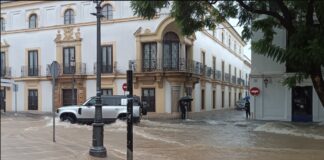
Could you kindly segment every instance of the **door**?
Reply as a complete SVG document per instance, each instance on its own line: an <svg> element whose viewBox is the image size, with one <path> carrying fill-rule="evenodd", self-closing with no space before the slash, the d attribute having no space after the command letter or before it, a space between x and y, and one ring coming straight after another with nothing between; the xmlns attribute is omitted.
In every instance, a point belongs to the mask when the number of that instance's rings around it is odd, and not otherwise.
<svg viewBox="0 0 324 160"><path fill-rule="evenodd" d="M222 97L221 105L223 109L224 107L224 91L222 91L222 96L221 99Z"/></svg>
<svg viewBox="0 0 324 160"><path fill-rule="evenodd" d="M310 86L301 87L297 86L292 88L292 121L297 122L312 122L313 117L312 116L312 87Z"/></svg>
<svg viewBox="0 0 324 160"><path fill-rule="evenodd" d="M172 106L171 111L174 112L179 112L179 104L178 102L180 98L180 86L175 86L171 88L171 106L172 104L171 108Z"/></svg>
<svg viewBox="0 0 324 160"><path fill-rule="evenodd" d="M146 103L147 108L147 111L150 112L155 112L156 108L155 110L155 88L143 88L142 91L142 100L145 105Z"/></svg>
<svg viewBox="0 0 324 160"><path fill-rule="evenodd" d="M29 90L28 91L28 110L38 110L38 91L33 89Z"/></svg>
<svg viewBox="0 0 324 160"><path fill-rule="evenodd" d="M6 103L6 96L5 89L1 89L0 92L0 102L1 108L0 109L3 109L5 112L6 107L5 109Z"/></svg>
<svg viewBox="0 0 324 160"><path fill-rule="evenodd" d="M62 96L63 104L61 105L66 106L68 106L74 104L76 104L77 100L77 95L76 97L77 93L77 89L74 89L74 98L71 96L73 96L72 93L72 89L63 89L62 92ZM74 103L73 101L74 99Z"/></svg>

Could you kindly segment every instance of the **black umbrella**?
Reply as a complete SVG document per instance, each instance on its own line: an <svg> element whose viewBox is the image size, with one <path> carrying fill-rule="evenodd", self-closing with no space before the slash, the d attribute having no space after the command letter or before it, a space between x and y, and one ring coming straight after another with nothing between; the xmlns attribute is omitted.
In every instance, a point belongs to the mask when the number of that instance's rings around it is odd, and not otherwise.
<svg viewBox="0 0 324 160"><path fill-rule="evenodd" d="M189 102L193 100L194 99L190 96L183 96L185 97L181 97L179 101L185 101Z"/></svg>

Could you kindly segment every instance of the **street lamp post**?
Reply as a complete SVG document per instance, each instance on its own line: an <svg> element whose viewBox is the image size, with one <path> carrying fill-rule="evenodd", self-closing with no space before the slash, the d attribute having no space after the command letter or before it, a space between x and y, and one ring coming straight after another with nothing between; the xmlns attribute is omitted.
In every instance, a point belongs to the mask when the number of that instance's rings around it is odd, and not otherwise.
<svg viewBox="0 0 324 160"><path fill-rule="evenodd" d="M101 93L101 70L102 64L101 45L101 41L100 18L104 16L102 15L101 10L101 5L102 1L97 0L93 2L96 3L96 13L91 13L91 14L96 16L97 20L97 72L96 74L97 78L97 88L96 97L95 112L95 116L93 126L93 135L92 146L89 151L89 155L96 157L107 157L107 153L106 149L103 145L103 128L104 124L102 121L102 114Z"/></svg>
<svg viewBox="0 0 324 160"><path fill-rule="evenodd" d="M72 72L71 70L72 76L72 105L75 105L75 94L74 90L75 86L75 77L74 77L76 69L75 70L76 65L74 57L72 60L71 58L71 66Z"/></svg>

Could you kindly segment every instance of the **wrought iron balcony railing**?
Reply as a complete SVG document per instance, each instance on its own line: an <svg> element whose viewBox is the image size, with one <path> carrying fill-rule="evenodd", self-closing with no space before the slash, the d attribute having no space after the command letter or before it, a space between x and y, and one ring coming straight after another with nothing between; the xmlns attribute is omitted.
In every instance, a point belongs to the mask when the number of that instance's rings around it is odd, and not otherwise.
<svg viewBox="0 0 324 160"><path fill-rule="evenodd" d="M170 71L183 72L187 72L199 75L204 75L208 77L210 77L212 73L212 71L211 67L208 67L199 62L182 58L178 59L150 59L130 60L129 63L129 68L133 68L136 72L166 72Z"/></svg>
<svg viewBox="0 0 324 160"><path fill-rule="evenodd" d="M60 77L62 75L73 75L71 74L78 75L86 75L86 64L84 63L76 63L76 65L74 66L69 66L61 64L59 64L59 73ZM50 70L50 66L52 65L48 64L46 70L46 74L47 76L51 76Z"/></svg>
<svg viewBox="0 0 324 160"><path fill-rule="evenodd" d="M104 74L114 73L118 70L116 70L117 63L115 60L114 64L106 65L102 65L101 69L101 73ZM97 63L95 62L93 66L94 66L93 69L93 74L96 74L97 72Z"/></svg>
<svg viewBox="0 0 324 160"><path fill-rule="evenodd" d="M21 69L21 77L36 77L41 76L41 66L37 65L39 66L22 66Z"/></svg>
<svg viewBox="0 0 324 160"><path fill-rule="evenodd" d="M1 67L1 78L11 78L11 67Z"/></svg>

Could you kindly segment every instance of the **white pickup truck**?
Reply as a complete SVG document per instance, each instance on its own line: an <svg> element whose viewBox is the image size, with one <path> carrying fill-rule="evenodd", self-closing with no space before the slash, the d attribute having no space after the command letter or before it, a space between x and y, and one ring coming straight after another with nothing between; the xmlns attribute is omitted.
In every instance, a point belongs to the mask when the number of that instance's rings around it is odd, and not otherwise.
<svg viewBox="0 0 324 160"><path fill-rule="evenodd" d="M71 122L72 123L80 122L81 123L91 123L94 121L95 109L95 97L92 97L89 99L82 105L64 106L57 109L57 113L59 118L63 121L67 120ZM102 102L102 114L103 122L106 123L112 122L116 120L117 119L126 119L127 113L127 96L123 96L119 95L121 96L101 96ZM135 96L133 98L133 122L136 123L140 122L141 116L146 114L146 110L143 106L141 102L139 97Z"/></svg>

